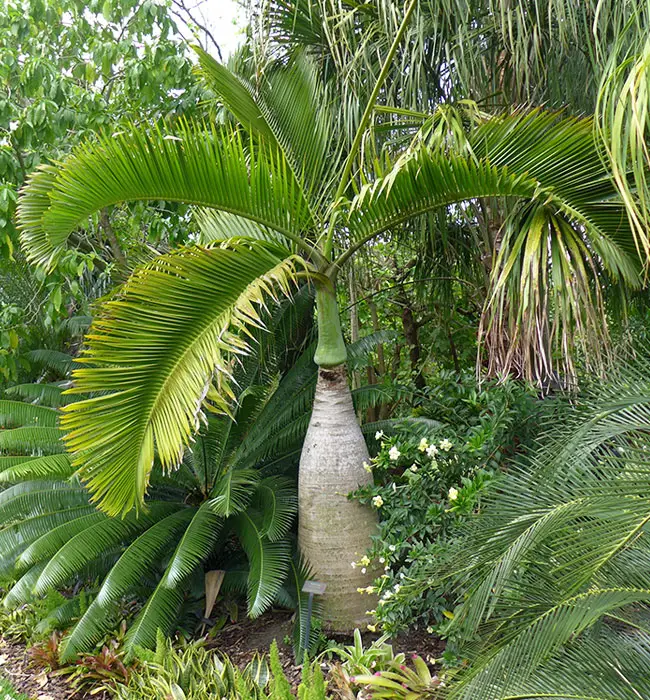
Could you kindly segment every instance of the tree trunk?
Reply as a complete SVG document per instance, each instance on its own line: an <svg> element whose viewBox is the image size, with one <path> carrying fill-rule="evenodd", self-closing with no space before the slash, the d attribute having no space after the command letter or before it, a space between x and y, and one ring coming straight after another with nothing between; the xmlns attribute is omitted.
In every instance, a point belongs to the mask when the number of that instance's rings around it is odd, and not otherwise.
<svg viewBox="0 0 650 700"><path fill-rule="evenodd" d="M357 592L357 588L371 585L374 573L369 570L364 574L360 567L353 568L351 564L359 561L371 544L371 536L377 529L377 516L370 508L348 500L346 495L358 487L372 482L372 475L363 469L363 461L369 461L368 451L355 414L344 364L329 368L320 367L312 415L301 455L299 475L299 544L302 553L313 569L316 579L328 584L324 599L324 622L327 628L339 632L348 632L369 622L365 611L376 606L376 598Z"/></svg>

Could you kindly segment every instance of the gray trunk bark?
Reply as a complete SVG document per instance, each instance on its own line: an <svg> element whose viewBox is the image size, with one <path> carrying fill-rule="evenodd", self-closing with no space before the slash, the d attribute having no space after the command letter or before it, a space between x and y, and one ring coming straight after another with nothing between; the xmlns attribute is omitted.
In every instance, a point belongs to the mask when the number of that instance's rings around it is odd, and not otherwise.
<svg viewBox="0 0 650 700"><path fill-rule="evenodd" d="M299 475L299 548L311 566L317 579L328 585L324 600L324 621L327 628L339 632L348 632L357 627L364 627L369 620L366 611L376 606L376 597L358 593L357 588L370 586L375 573L368 569L364 575L359 567L353 568L350 563L359 561L371 544L371 535L377 532L377 517L371 508L347 500L347 494L359 487L372 482L372 476L362 466L369 456L353 407L345 366L319 370L313 411L301 455Z"/></svg>

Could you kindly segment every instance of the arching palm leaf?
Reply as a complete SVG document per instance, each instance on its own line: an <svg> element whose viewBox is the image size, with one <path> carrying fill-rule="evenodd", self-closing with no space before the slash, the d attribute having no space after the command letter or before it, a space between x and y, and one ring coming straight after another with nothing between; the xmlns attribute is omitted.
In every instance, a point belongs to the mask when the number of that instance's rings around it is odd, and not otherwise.
<svg viewBox="0 0 650 700"><path fill-rule="evenodd" d="M108 630L110 626L110 612L113 605L134 586L186 526L193 513L193 509L184 509L166 517L155 524L140 536L127 548L104 581L98 595L66 639L62 655L62 661L74 658L77 654L97 643Z"/></svg>
<svg viewBox="0 0 650 700"><path fill-rule="evenodd" d="M43 165L31 175L18 219L23 243L30 251L30 260L49 266L65 244L70 233L95 211L111 204L136 200L167 200L220 209L251 220L297 241L310 224L309 210L300 190L291 178L286 177L287 165L282 156L271 149L261 152L248 150L239 135L228 130L181 122L172 133L163 125L144 131L134 126L126 132L103 137L96 143L80 147L60 166Z"/></svg>
<svg viewBox="0 0 650 700"><path fill-rule="evenodd" d="M221 391L221 410L227 410L230 354L246 351L245 327L260 323L260 309L269 295L288 294L297 270L297 261L280 248L261 242L237 242L212 248L189 248L167 256L162 256L135 274L119 299L108 303L104 316L94 321L84 359L98 366L75 371L76 390L85 394L101 391L105 394L64 407L63 426L68 432L65 442L74 453L74 462L102 508L114 515L142 504L156 450L164 469L175 468L198 425L201 405L215 370Z"/></svg>

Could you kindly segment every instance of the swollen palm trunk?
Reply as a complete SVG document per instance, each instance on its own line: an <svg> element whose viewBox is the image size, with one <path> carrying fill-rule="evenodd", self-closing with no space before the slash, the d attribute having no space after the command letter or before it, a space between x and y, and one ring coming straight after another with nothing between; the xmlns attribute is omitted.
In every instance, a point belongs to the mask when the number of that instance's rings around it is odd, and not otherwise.
<svg viewBox="0 0 650 700"><path fill-rule="evenodd" d="M375 514L369 508L347 500L347 494L359 487L372 481L372 477L362 466L370 458L355 414L344 365L328 369L320 368L313 410L300 461L299 490L299 545L302 553L310 564L317 579L327 584L327 591L324 597L324 623L332 631L347 632L367 622L366 610L373 607L376 601L372 598L358 593L357 588L371 586L372 574L350 564L362 558L371 543L371 535L376 532L377 523Z"/></svg>

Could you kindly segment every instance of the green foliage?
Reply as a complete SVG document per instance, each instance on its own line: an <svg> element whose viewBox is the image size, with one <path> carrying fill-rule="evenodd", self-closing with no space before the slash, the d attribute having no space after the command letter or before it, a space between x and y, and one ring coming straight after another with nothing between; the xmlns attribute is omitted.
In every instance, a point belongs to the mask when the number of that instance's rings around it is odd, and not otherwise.
<svg viewBox="0 0 650 700"><path fill-rule="evenodd" d="M60 350L69 314L87 308L87 300L102 295L125 254L142 249L140 242L143 227L151 244L162 238L183 239L188 230L176 212L149 211L133 225L131 213L120 208L86 224L79 250L69 252L49 274L28 269L17 248L17 237L13 220L18 190L38 165L61 157L82 139L91 138L100 130L117 131L117 124L128 119L172 118L195 111L199 95L191 64L166 2L156 3L131 0L111 0L80 3L75 0L1 0L0 11L0 235L0 382L33 379L27 354L31 348L49 346Z"/></svg>
<svg viewBox="0 0 650 700"><path fill-rule="evenodd" d="M642 669L648 664L648 609L649 591L647 526L650 517L647 506L648 460L648 361L642 358L618 370L611 381L582 396L577 406L540 437L538 449L509 468L489 491L479 515L469 520L466 530L444 559L430 560L417 585L429 580L436 586L446 576L461 594L446 632L459 646L464 663L447 675L449 697L477 700L546 694L554 697L635 698L649 694L647 675Z"/></svg>
<svg viewBox="0 0 650 700"><path fill-rule="evenodd" d="M127 700L157 700L161 697L168 697L177 700L203 700L208 697L227 698L234 700L291 700L296 697L302 700L326 700L326 686L319 663L306 663L297 697L292 691L291 686L284 674L275 642L271 645L270 658L255 656L244 669L239 669L227 657L206 649L202 642L180 643L171 641L158 633L155 652L140 652L141 660L131 672L128 681L111 687L115 698Z"/></svg>
<svg viewBox="0 0 650 700"><path fill-rule="evenodd" d="M482 509L482 494L507 459L512 458L530 443L533 430L538 429L545 413L550 413L552 404L541 406L535 395L515 383L477 385L474 378L467 377L460 381L455 374L440 372L421 393L421 402L414 413L436 420L423 437L403 428L388 438L379 431L376 436L380 450L367 466L374 476L374 485L357 491L354 498L377 509L380 519L380 531L368 553L354 565L371 569L384 569L371 590L361 590L380 597L375 613L378 622L385 631L419 628L432 632L448 612L450 597L456 593L454 587L446 581L435 587L428 585L428 562L442 557L458 536L462 522L470 515ZM407 594L401 590L405 583L409 584Z"/></svg>
<svg viewBox="0 0 650 700"><path fill-rule="evenodd" d="M4 677L0 677L0 692L2 695L3 700L28 700L27 696L22 694L18 693Z"/></svg>

